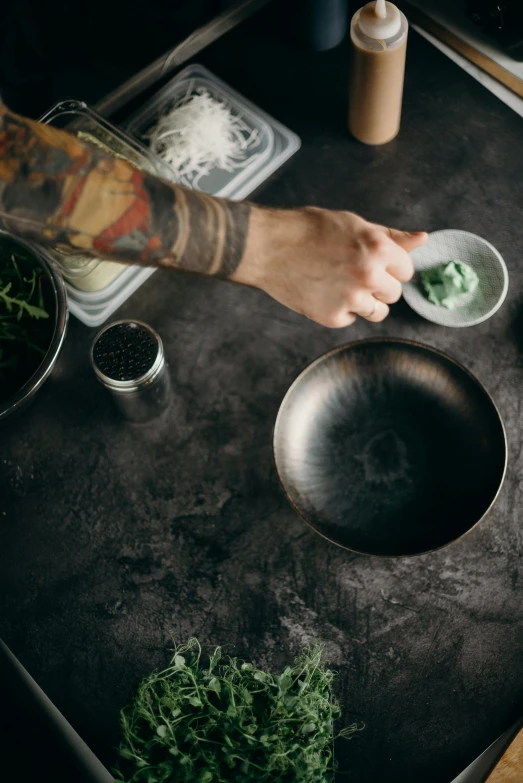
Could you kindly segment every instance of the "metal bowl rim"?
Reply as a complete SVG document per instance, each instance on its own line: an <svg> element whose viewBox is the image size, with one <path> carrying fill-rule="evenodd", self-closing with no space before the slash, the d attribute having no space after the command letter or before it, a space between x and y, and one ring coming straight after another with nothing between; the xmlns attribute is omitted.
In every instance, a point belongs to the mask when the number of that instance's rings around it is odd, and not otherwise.
<svg viewBox="0 0 523 783"><path fill-rule="evenodd" d="M49 279L53 288L56 310L54 331L48 348L38 368L20 389L0 407L0 422L9 417L32 396L36 393L51 373L62 347L65 338L68 319L67 299L64 281L43 249L29 241L0 228L0 239L7 238L19 243L23 246L38 259Z"/></svg>
<svg viewBox="0 0 523 783"><path fill-rule="evenodd" d="M443 351L420 342L403 338L372 337L353 341L338 346L320 355L307 364L291 384L284 396L280 405L273 429L273 458L280 485L289 504L303 521L317 534L330 543L344 550L360 555L377 558L392 559L417 557L439 551L461 539L477 527L491 511L499 496L505 480L508 462L508 443L505 426L500 412L493 398L476 376L461 363ZM335 354L363 345L372 343L403 345L408 345L423 349L447 360L466 374L488 399L498 419L501 429L503 439L504 455L503 469L498 487L490 503L479 519L470 527L461 534L439 546L419 552L406 554L380 554L362 551L345 545L329 537L315 526L296 505L289 496L280 471L276 454L276 439L278 429L281 425L281 419L284 407L294 390L307 374L312 371L315 366Z"/></svg>

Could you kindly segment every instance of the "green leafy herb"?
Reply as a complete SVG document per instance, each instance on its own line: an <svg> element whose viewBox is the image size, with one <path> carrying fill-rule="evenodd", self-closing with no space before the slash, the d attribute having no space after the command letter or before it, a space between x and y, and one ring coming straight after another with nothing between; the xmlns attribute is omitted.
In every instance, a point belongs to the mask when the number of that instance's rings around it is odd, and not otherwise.
<svg viewBox="0 0 523 783"><path fill-rule="evenodd" d="M170 665L163 671L153 674L142 682L132 705L122 712L123 740L119 749L119 766L115 773L118 780L130 783L247 783L325 783L334 779L333 722L340 717L340 708L330 692L335 674L322 661L322 646L318 645L306 650L278 676L271 675L235 658L224 657L219 646L210 656L207 664L202 663L202 651L196 639L190 639L186 645L177 647ZM338 737L349 738L358 728L354 724L338 733Z"/></svg>
<svg viewBox="0 0 523 783"><path fill-rule="evenodd" d="M0 255L0 399L6 399L27 381L40 364L50 341L52 325L48 310L45 305L43 288L45 277L41 268L36 268L32 259L19 252ZM46 322L44 327L38 322Z"/></svg>

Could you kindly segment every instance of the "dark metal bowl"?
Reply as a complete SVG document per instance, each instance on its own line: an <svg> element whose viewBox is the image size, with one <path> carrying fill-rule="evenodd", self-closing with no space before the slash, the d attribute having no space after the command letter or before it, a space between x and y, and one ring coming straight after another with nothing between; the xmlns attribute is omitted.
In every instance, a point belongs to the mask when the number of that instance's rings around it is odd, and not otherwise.
<svg viewBox="0 0 523 783"><path fill-rule="evenodd" d="M502 486L507 462L506 435L501 417L491 397L470 373L451 358L431 348L409 341L378 339L358 342L337 348L314 361L294 382L280 406L274 433L274 454L279 477L289 500L304 520L323 536L342 547L361 553L383 556L410 556L438 549L461 537L479 522L491 508Z"/></svg>
<svg viewBox="0 0 523 783"><path fill-rule="evenodd" d="M68 316L65 286L61 276L41 250L31 243L15 237L4 231L0 230L0 246L8 241L10 247L23 249L24 253L33 258L35 265L40 265L48 277L49 287L54 304L54 316L55 322L53 334L47 351L39 367L27 382L11 397L6 401L0 403L0 423L24 409L32 400L50 374L58 358L65 336Z"/></svg>

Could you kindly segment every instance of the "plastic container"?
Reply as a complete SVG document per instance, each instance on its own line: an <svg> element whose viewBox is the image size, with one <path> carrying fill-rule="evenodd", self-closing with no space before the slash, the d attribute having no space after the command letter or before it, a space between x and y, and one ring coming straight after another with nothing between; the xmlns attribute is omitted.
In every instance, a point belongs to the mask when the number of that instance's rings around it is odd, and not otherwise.
<svg viewBox="0 0 523 783"><path fill-rule="evenodd" d="M293 155L300 149L301 142L298 136L269 115L245 99L200 65L192 65L182 71L151 100L151 107L154 100L169 88L173 89L179 80L185 80L195 77L205 80L205 85L210 90L225 90L228 96L232 96L242 111L247 110L252 114L260 127L268 127L269 131L267 138L272 138L267 157L257 164L234 173L234 182L217 181L206 183L207 191L212 195L226 197L232 200L243 200L249 196ZM151 268L128 266L106 288L97 292L80 291L67 282L68 308L81 322L90 327L100 327L157 269ZM134 139L108 123L85 105L72 101L67 101L55 107L43 117L44 121L48 121L52 114L61 108L61 115L54 124L69 130L68 122L93 118L99 121L103 127L109 126L119 138L131 143L139 154L154 161L154 165L161 168L160 176L175 182L175 174L170 167L143 147L139 140ZM147 108L149 103L125 125L127 130L134 128L139 133L137 121ZM82 106L79 118L77 111ZM170 272L163 270L164 275Z"/></svg>
<svg viewBox="0 0 523 783"><path fill-rule="evenodd" d="M124 132L112 125L84 103L72 100L67 100L57 104L41 117L41 121L77 134L82 140L100 147L110 153L124 158L140 169L164 177L168 172L164 164L134 139L127 136ZM84 292L88 298L84 301L98 302L98 294L107 290L129 267L120 263L98 259L76 253L52 248L50 253L61 269L65 279L70 283L69 290L73 287L79 292Z"/></svg>
<svg viewBox="0 0 523 783"><path fill-rule="evenodd" d="M201 65L192 65L180 72L164 89L176 83L178 79L185 80L194 75L204 78L209 89L215 85L227 91L253 112L258 119L266 122L272 133L273 142L270 154L263 165L250 171L247 179L241 178L237 179L227 196L232 200L242 200L248 197L266 180L300 149L301 139L281 123L234 91ZM76 291L74 299L69 296L69 309L87 326L100 326L155 272L156 268L135 268L131 267L94 300ZM148 106L146 106L128 122L125 128L129 131L136 126L136 121ZM224 196L223 192L215 192L209 188L211 195ZM168 178L174 179L174 172L169 168ZM163 274L169 274L164 269Z"/></svg>
<svg viewBox="0 0 523 783"><path fill-rule="evenodd" d="M133 117L125 128L146 146L150 144L149 134L157 124L160 117L168 113L179 100L202 89L207 90L212 97L222 102L230 108L233 114L241 119L246 127L245 137L252 132L258 133L259 143L248 152L245 159L246 166L230 171L216 167L207 175L201 177L196 185L193 177L180 176L176 171L172 170L171 179L181 185L222 197L229 197L259 172L268 161L274 149L274 134L269 124L260 114L259 110L251 103L215 77L202 66L194 65L185 69L173 79L139 111Z"/></svg>

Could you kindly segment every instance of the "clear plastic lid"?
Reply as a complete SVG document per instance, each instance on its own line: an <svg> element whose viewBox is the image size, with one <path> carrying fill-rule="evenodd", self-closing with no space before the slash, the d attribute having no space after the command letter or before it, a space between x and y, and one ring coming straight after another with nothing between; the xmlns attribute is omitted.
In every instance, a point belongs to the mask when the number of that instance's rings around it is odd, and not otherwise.
<svg viewBox="0 0 523 783"><path fill-rule="evenodd" d="M170 170L163 162L136 140L119 128L112 124L83 102L74 100L66 100L58 103L45 113L39 120L55 127L77 134L86 141L106 147L114 154L124 158L140 169L164 177Z"/></svg>

